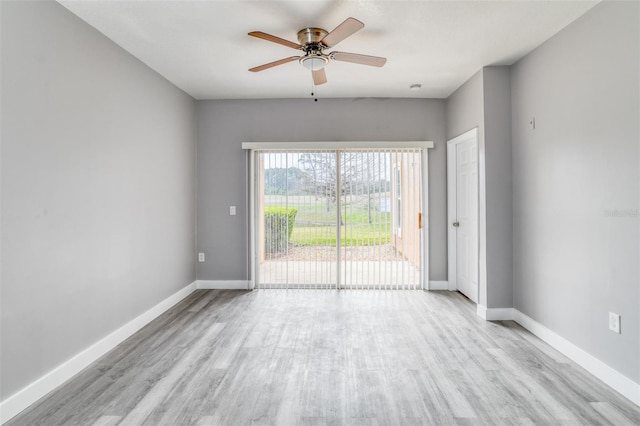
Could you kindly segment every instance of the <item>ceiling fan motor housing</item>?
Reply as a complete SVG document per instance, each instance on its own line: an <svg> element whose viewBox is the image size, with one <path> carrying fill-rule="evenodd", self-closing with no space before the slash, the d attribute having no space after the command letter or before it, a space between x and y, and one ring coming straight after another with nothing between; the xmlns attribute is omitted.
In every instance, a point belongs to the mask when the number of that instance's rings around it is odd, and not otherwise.
<svg viewBox="0 0 640 426"><path fill-rule="evenodd" d="M327 31L321 28L309 27L301 30L297 33L297 37L300 44L304 47L309 44L319 45L322 40L328 35Z"/></svg>

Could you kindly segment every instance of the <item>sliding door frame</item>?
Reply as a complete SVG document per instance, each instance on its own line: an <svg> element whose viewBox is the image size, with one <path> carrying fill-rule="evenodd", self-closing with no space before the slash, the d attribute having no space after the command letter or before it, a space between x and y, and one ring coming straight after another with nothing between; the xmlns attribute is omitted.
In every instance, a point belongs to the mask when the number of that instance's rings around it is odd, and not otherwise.
<svg viewBox="0 0 640 426"><path fill-rule="evenodd" d="M247 174L249 182L247 186L247 194L249 209L247 217L249 233L248 244L249 244L248 257L249 289L255 289L257 278L258 253L257 249L258 241L257 229L256 182L257 177L256 170L256 157L260 152L279 151L300 151L335 150L337 155L342 151L370 149L374 150L420 149L421 153L422 179L421 207L422 217L422 227L420 231L420 239L421 257L420 283L422 290L429 290L429 231L430 221L428 199L428 149L434 147L434 143L430 141L387 141L365 142L361 141L343 142L242 142L242 149L247 151L248 158L247 165L249 169Z"/></svg>

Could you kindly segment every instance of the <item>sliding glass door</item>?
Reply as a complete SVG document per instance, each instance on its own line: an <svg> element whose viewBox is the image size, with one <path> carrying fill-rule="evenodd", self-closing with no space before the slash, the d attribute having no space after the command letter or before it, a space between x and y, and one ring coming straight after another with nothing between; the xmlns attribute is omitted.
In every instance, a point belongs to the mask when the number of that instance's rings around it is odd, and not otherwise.
<svg viewBox="0 0 640 426"><path fill-rule="evenodd" d="M337 288L337 216L335 160L337 153L330 151L311 152L267 152L259 154L257 162L258 259L260 288Z"/></svg>
<svg viewBox="0 0 640 426"><path fill-rule="evenodd" d="M422 255L423 246L421 229L422 183L421 149L383 150L307 150L259 151L255 157L256 197L256 282L258 288L375 289L416 289L421 287Z"/></svg>

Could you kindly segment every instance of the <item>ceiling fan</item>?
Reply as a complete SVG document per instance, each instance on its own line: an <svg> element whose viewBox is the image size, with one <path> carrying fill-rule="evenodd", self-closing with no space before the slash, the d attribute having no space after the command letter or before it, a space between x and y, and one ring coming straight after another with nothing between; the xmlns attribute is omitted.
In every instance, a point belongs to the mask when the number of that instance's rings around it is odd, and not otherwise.
<svg viewBox="0 0 640 426"><path fill-rule="evenodd" d="M335 51L327 53L323 50L332 47L364 27L364 24L356 19L350 17L343 22L330 32L320 28L310 27L301 29L297 34L298 43L293 42L259 31L248 32L248 35L290 47L304 52L303 56L293 56L248 69L252 72L257 72L297 60L304 67L312 72L314 84L319 85L328 82L324 68L331 60L348 62L378 67L382 67L386 62L386 58L381 57Z"/></svg>

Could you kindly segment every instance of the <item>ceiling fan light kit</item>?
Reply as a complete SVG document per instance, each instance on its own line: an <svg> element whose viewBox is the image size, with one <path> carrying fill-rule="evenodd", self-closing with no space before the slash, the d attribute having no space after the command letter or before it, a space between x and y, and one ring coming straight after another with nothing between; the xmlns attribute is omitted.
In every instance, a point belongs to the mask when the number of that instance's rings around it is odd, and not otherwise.
<svg viewBox="0 0 640 426"><path fill-rule="evenodd" d="M292 48L303 51L305 55L286 58L249 69L252 72L257 72L297 60L306 69L312 71L313 81L315 85L325 84L327 80L324 68L331 60L347 62L378 67L382 67L386 62L386 58L342 52L335 52L324 53L325 49L332 47L364 27L363 23L354 18L348 18L331 32L315 27L302 28L297 34L299 44L259 31L251 31L248 35L266 40Z"/></svg>
<svg viewBox="0 0 640 426"><path fill-rule="evenodd" d="M328 64L329 60L327 57L319 55L313 55L311 56L304 56L299 59L300 64L305 68L311 71L315 71L319 70L323 68Z"/></svg>

